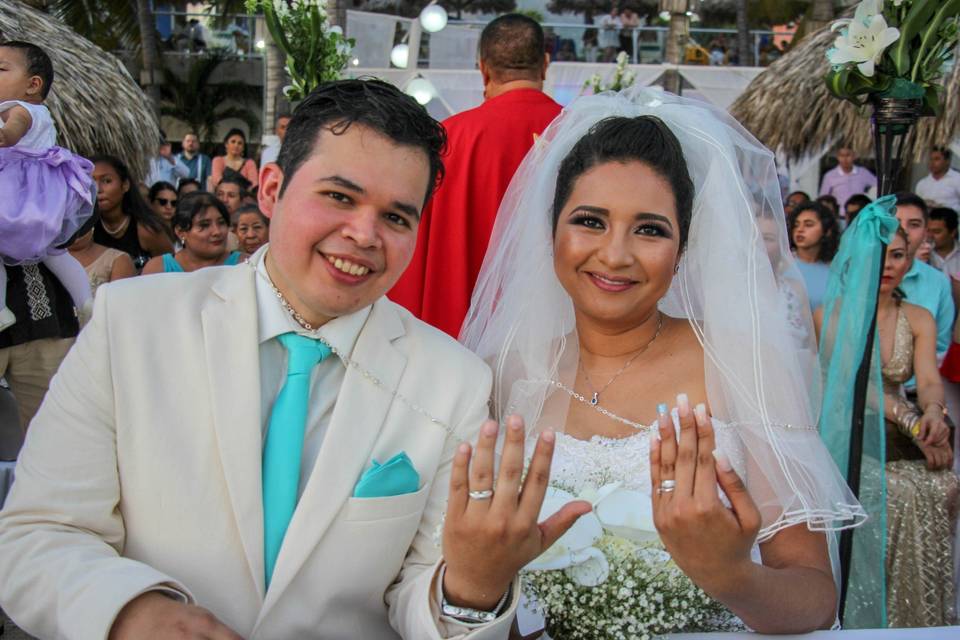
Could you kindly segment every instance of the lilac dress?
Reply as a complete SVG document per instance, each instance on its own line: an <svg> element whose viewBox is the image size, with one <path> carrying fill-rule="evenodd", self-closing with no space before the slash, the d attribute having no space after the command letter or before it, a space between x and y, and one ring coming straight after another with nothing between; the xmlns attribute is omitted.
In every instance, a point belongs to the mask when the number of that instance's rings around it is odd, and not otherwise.
<svg viewBox="0 0 960 640"><path fill-rule="evenodd" d="M97 189L92 178L93 163L56 145L56 127L46 106L19 101L0 102L0 114L18 105L27 109L32 117L31 127L20 141L12 147L0 147L0 262L12 265L39 261L51 254L63 253L57 247L67 242L93 213Z"/></svg>

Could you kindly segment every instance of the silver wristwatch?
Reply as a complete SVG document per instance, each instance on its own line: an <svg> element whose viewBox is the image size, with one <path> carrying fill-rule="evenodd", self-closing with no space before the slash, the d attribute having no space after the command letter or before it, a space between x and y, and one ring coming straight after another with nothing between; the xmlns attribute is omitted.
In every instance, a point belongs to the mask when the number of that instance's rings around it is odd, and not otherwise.
<svg viewBox="0 0 960 640"><path fill-rule="evenodd" d="M441 598L441 614L463 623L482 624L492 622L497 619L502 612L510 597L512 590L512 585L503 595L499 601L491 611L485 611L464 607L457 606L448 602L442 588L445 569L445 565L441 570L439 578L440 582Z"/></svg>

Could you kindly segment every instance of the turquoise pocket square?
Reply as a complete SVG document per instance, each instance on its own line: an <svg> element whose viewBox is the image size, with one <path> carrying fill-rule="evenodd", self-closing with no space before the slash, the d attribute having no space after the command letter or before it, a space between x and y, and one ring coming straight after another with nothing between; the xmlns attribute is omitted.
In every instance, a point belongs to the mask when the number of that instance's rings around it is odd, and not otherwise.
<svg viewBox="0 0 960 640"><path fill-rule="evenodd" d="M419 488L419 475L406 453L402 452L394 456L388 461L382 464L373 459L371 468L364 472L357 484L354 491L353 497L360 498L375 498L397 496L416 492Z"/></svg>

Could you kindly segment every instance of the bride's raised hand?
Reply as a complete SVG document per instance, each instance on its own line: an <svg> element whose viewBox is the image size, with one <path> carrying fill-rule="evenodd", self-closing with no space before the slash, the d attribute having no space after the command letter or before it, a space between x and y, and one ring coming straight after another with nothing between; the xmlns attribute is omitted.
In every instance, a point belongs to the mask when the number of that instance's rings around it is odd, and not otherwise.
<svg viewBox="0 0 960 640"><path fill-rule="evenodd" d="M658 436L651 441L650 461L653 496L654 522L665 547L679 567L699 586L714 596L735 586L741 571L750 568L750 552L759 531L761 518L755 503L725 455L717 453L714 428L703 403L692 412L686 395L681 394L677 399L680 428L679 443L676 439L674 422L663 404L658 414ZM727 508L719 498L718 486L725 492L733 508Z"/></svg>
<svg viewBox="0 0 960 640"><path fill-rule="evenodd" d="M554 432L546 431L540 435L523 483L525 429L522 419L511 415L507 420L505 442L500 463L499 476L495 475L495 448L499 426L492 420L483 425L474 453L467 444L461 445L453 461L448 502L443 535L443 555L446 566L443 585L445 597L451 604L481 610L491 610L507 590L519 570L546 550L584 514L591 510L590 502L571 502L541 524L538 519L548 484L555 439Z"/></svg>

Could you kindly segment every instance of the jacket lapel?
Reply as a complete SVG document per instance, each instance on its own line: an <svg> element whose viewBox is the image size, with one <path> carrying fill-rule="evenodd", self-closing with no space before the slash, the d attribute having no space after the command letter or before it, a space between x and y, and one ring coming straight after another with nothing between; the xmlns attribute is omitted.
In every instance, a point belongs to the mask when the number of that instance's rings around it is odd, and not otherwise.
<svg viewBox="0 0 960 640"><path fill-rule="evenodd" d="M397 389L407 360L390 342L404 333L403 326L393 304L382 299L375 303L359 336L351 359L377 378L384 388L380 388L355 367L347 365L346 373L318 456L285 536L258 623L280 597L318 545L345 501L352 496L354 486L363 472L393 400L393 391Z"/></svg>
<svg viewBox="0 0 960 640"><path fill-rule="evenodd" d="M222 467L232 507L253 581L261 600L264 594L263 527L261 474L262 437L260 423L260 390L257 304L253 270L242 266L225 270L223 278L213 286L214 294L201 311L204 342L214 424Z"/></svg>

